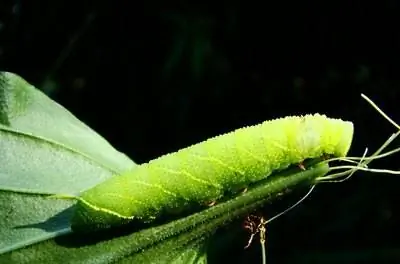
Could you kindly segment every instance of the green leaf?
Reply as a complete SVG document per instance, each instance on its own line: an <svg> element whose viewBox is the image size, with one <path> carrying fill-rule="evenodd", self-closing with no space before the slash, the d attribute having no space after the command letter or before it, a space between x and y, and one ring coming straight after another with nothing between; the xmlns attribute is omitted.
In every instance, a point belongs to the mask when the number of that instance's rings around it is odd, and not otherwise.
<svg viewBox="0 0 400 264"><path fill-rule="evenodd" d="M24 141L24 145L31 144L31 141L40 142L41 146L44 144L50 145L55 149L61 149L86 158L87 162L93 163L100 167L113 172L119 173L131 168L134 164L128 157L114 149L106 140L80 121L62 106L53 101L44 94L35 88L20 77L12 73L2 72L0 79L0 128L2 141L11 141L19 136ZM7 146L1 146L1 149L7 150ZM6 154L0 157L0 159L7 158ZM9 160L15 160L15 157L9 157ZM0 177L0 186L3 182ZM21 141L21 139L17 139L13 141ZM16 147L13 144L9 147Z"/></svg>
<svg viewBox="0 0 400 264"><path fill-rule="evenodd" d="M310 186L315 178L328 172L328 166L324 164L307 167L307 171L291 170L268 177L265 181L253 186L246 192L200 212L153 226L142 227L128 226L122 230L115 230L85 234L70 232L69 220L73 212L73 202L48 198L41 194L57 193L77 193L111 177L135 166L126 156L118 152L101 137L77 119L69 112L19 77L10 73L1 73L0 78L0 258L0 263L157 263L207 263L207 242L219 227L246 215L289 190L297 188L303 184Z"/></svg>
<svg viewBox="0 0 400 264"><path fill-rule="evenodd" d="M68 220L71 214L71 210L64 211L73 204L69 201L44 199L41 195L31 195L27 193L69 193L74 194L93 186L117 173L120 173L136 165L123 154L114 149L108 142L76 118L68 111L18 76L12 73L2 72L0 76L0 210L2 217L0 217L0 253L52 237L69 231L69 225ZM42 229L27 227L33 224L41 223ZM48 220L57 214L61 214L57 219ZM17 228L25 225L25 228Z"/></svg>
<svg viewBox="0 0 400 264"><path fill-rule="evenodd" d="M302 186L310 186L315 178L328 172L329 167L325 164L320 164L303 171L297 169L278 174L254 187L239 196L216 205L208 209L168 223L139 230L124 230L123 234L98 233L91 235L77 233L49 240L5 254L0 255L0 263L42 263L128 263L206 263L206 239L210 238L218 228L234 220L244 216L268 202L280 196L281 193Z"/></svg>

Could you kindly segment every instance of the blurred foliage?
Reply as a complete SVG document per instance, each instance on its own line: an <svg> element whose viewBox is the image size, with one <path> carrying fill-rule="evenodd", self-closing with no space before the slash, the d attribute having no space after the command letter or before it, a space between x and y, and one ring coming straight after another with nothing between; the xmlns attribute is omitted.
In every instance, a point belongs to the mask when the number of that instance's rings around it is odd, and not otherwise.
<svg viewBox="0 0 400 264"><path fill-rule="evenodd" d="M355 1L324 1L320 3L274 1L261 4L255 1L211 2L126 2L100 1L96 2L66 1L0 1L0 61L2 70L16 72L46 92L106 138L117 148L139 163L229 130L275 117L310 112L320 112L354 121L356 129L352 154L360 155L367 146L372 149L380 144L394 129L360 98L361 91L370 97L399 123L400 117L396 108L399 100L399 34L397 29L400 1L385 0L378 3ZM400 218L396 198L400 178L359 173L347 183L321 186L300 208L269 225L268 254L270 263L328 263L336 258L344 263L375 263L400 259L394 252L400 247L397 223ZM240 262L260 259L257 249L241 250L242 242L235 250L228 250L226 254ZM389 158L373 164L381 168L399 169L396 158ZM265 213L280 209L268 207Z"/></svg>

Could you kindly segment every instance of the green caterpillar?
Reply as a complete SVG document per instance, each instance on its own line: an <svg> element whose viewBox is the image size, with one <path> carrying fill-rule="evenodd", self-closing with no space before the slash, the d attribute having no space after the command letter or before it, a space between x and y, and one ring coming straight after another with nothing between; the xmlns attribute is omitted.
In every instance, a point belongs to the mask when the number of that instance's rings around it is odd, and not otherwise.
<svg viewBox="0 0 400 264"><path fill-rule="evenodd" d="M294 164L299 164L306 159L326 156L343 157L347 155L353 138L353 123L327 117L323 115L311 115L287 117L264 122L258 125L242 128L226 134L209 139L203 142L160 157L142 165L137 168L122 175L113 177L82 193L77 199L76 210L71 222L72 230L87 226L102 228L114 227L135 220L143 222L149 222L157 218L161 213L190 208L194 204L205 204L219 200L227 193L233 193L265 178L275 171L282 170Z"/></svg>

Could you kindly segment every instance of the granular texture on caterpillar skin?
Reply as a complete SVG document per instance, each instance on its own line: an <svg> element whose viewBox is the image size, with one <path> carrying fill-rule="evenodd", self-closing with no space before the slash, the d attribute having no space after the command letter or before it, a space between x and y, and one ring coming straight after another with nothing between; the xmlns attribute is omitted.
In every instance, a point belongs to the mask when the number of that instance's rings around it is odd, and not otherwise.
<svg viewBox="0 0 400 264"><path fill-rule="evenodd" d="M187 208L195 204L204 204L221 199L225 194L234 192L251 184L264 179L276 171L284 169L294 164L298 164L307 159L320 157L327 154L338 157L346 156L351 144L353 135L353 126L352 122L329 118L324 115L315 114L302 116L293 116L266 121L258 125L241 128L229 133L214 137L202 142L163 156L141 165L137 168L122 175L114 177L82 193L78 202L77 212L72 222L73 226L98 221L93 225L102 226L109 225L114 226L119 224L118 217L123 223L130 219L136 219L146 222L156 218L161 214L177 211Z"/></svg>

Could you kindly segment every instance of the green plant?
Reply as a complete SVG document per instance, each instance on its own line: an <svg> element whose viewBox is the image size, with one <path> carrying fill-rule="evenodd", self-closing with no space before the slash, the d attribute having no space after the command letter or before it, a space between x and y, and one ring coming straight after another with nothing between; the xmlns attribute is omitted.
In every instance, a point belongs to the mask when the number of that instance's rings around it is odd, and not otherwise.
<svg viewBox="0 0 400 264"><path fill-rule="evenodd" d="M215 205L203 210L194 210L188 215L177 214L175 218L161 219L155 223L140 225L129 225L119 230L100 230L90 236L71 231L70 220L74 212L74 200L49 199L48 195L67 193L78 194L106 180L133 169L137 166L129 158L117 151L101 137L61 106L57 104L18 76L10 73L1 73L0 85L0 211L4 217L0 218L0 263L185 263L205 263L207 259L207 242L218 229L235 219L243 218L258 208L293 189L308 188L320 182L344 180L358 170L395 173L391 171L374 170L365 166L371 161L395 153L399 148L383 154L383 150L397 137L399 132L389 138L379 150L369 157L354 158L350 157L326 160L312 159L303 164L305 170L295 164L286 170L278 172L249 186L246 192L226 197ZM328 163L339 160L349 161L351 165L330 167ZM346 171L331 174L338 169Z"/></svg>

